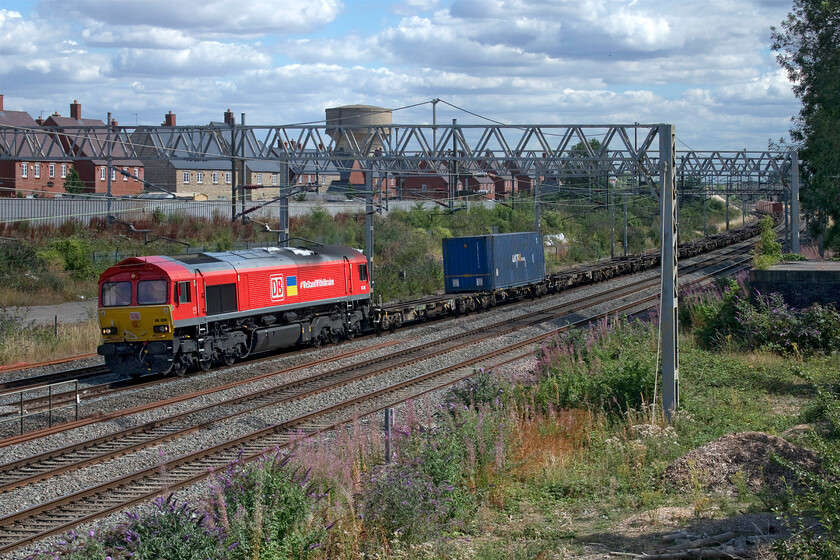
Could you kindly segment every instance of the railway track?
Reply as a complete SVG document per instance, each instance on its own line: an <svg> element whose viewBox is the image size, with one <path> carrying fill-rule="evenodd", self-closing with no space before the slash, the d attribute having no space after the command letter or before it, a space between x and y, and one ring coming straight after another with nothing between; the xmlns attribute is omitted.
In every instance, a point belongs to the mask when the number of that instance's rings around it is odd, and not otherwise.
<svg viewBox="0 0 840 560"><path fill-rule="evenodd" d="M266 449L287 446L303 433L312 434L349 420L349 411L364 403L366 415L419 394L431 391L473 374L470 366L489 360L513 360L529 355L533 344L547 336L542 333L491 352L459 360L451 366L432 371L364 396L340 402L313 413L297 417L210 448L182 456L165 464L165 478L161 466L152 467L0 519L0 552L11 551L48 535L63 532L82 522L103 516L158 495L164 487L173 490L195 483L207 476L208 469L224 466L241 453L248 458L256 457ZM580 316L571 325L584 325L600 316L581 314L585 309L658 287L659 278L636 281L630 286L593 298L584 298L551 306L536 315L492 329L479 329L464 333L457 342L451 339L423 345L410 354L400 353L401 358L385 366L375 366L388 360L380 357L367 363L336 370L237 400L251 403L251 409L279 404L286 399L301 399L314 392L324 391L395 368L418 363L424 353L453 352L474 346L479 337L499 337L524 328L574 314ZM75 450L56 450L64 453L47 453L34 462L0 466L1 492L75 468L147 445L130 439L137 434L116 435L118 441L92 443ZM148 441L160 441L185 435L202 427L184 425L175 429L176 424L192 412L168 419L169 425L148 426ZM628 312L648 306L659 297L655 292L610 308L606 313ZM29 474L29 479L22 475L27 469L42 469L52 461L66 461L71 461L66 465ZM703 278L745 264L736 261L723 265ZM318 383L329 378L330 382L304 391L305 384ZM80 453L74 465L70 459L73 453ZM228 408L234 405L234 400L223 404ZM354 370L358 373L341 378ZM372 370L361 374L369 366Z"/></svg>

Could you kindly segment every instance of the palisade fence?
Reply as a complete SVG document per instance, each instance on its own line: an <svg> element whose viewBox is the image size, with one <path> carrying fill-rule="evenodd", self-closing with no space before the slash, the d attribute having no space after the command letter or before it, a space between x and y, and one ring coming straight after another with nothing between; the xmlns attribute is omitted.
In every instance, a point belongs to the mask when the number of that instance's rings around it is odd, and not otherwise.
<svg viewBox="0 0 840 560"><path fill-rule="evenodd" d="M104 198L81 199L64 197L30 199L0 198L0 223L8 227L25 223L32 226L44 225L58 227L71 219L88 226L93 218L106 219L109 214L108 200ZM125 199L115 198L110 200L110 214L125 222L147 218L157 211L167 215L180 214L207 219L231 219L231 202L227 200L201 201L154 199ZM289 216L305 216L318 207L332 215L342 213L365 213L365 201L360 199L341 200L339 196L331 199L321 200L289 201ZM434 201L401 200L397 201L391 200L384 207L377 206L377 210L386 213L394 209L408 210L419 206L428 209L435 207ZM280 204L272 203L247 214L253 220L266 223L279 220ZM267 201L247 201L246 209L261 204ZM476 201L469 204L492 205L493 201Z"/></svg>

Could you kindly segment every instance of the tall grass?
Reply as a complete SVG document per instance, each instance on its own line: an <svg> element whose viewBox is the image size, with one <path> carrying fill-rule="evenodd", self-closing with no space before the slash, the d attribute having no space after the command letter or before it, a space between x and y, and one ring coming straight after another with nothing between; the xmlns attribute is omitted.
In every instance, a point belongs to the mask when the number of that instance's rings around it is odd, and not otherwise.
<svg viewBox="0 0 840 560"><path fill-rule="evenodd" d="M100 340L99 322L94 318L82 323L59 323L56 329L55 325L43 326L27 320L23 311L15 311L0 306L0 365L7 365L25 362L39 362L95 352Z"/></svg>

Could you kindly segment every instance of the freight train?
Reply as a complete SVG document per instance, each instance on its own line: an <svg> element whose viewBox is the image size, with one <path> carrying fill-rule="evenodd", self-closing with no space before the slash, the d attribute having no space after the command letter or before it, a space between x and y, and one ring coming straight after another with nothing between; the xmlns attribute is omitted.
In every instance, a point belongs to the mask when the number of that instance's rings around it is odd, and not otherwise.
<svg viewBox="0 0 840 560"><path fill-rule="evenodd" d="M660 254L654 253L615 259L562 273L545 274L542 239L537 233L517 233L447 239L443 244L446 294L386 305L373 303L367 260L359 251L341 246L319 246L307 248L268 248L240 251L129 258L106 270L100 277L98 317L103 341L97 350L113 373L133 376L151 373L184 374L190 368L206 369L219 362L229 365L247 356L302 344L317 345L351 338L366 331L381 332L397 328L406 323L489 308L508 300L534 297L659 266ZM687 258L756 236L761 228L754 224L679 246L679 258Z"/></svg>
<svg viewBox="0 0 840 560"><path fill-rule="evenodd" d="M782 216L784 209L782 202L766 200L757 200L755 204L755 213L763 215L769 215L775 217Z"/></svg>

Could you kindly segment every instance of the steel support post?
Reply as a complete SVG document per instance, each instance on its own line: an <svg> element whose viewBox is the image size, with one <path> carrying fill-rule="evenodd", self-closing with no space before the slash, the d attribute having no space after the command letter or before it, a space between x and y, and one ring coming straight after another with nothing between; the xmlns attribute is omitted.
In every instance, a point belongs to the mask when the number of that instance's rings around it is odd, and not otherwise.
<svg viewBox="0 0 840 560"><path fill-rule="evenodd" d="M662 363L662 404L666 418L670 420L679 403L678 347L677 314L678 295L677 284L677 208L675 174L675 130L673 125L659 125L660 153L660 191L661 213L663 231L661 261L661 294L660 307Z"/></svg>
<svg viewBox="0 0 840 560"><path fill-rule="evenodd" d="M371 169L365 169L365 254L368 264L368 275L371 280L371 290L375 280L373 273L373 216L374 212L373 203L373 178Z"/></svg>
<svg viewBox="0 0 840 560"><path fill-rule="evenodd" d="M725 197L725 201L726 209L725 207L726 225L726 231L728 232L730 229L730 217L729 212L730 208L729 207L730 203L729 196L730 198L731 180L731 176L727 178L727 183Z"/></svg>
<svg viewBox="0 0 840 560"><path fill-rule="evenodd" d="M385 450L384 448L385 456L384 458L386 463L390 463L392 459L391 442L393 418L393 408L386 408L384 412L384 420Z"/></svg>
<svg viewBox="0 0 840 560"><path fill-rule="evenodd" d="M791 169L792 178L791 179L791 209L792 231L792 242L791 251L794 253L800 253L800 247L799 233L800 227L799 190L799 169L798 154L795 150L791 155L792 162Z"/></svg>
<svg viewBox="0 0 840 560"><path fill-rule="evenodd" d="M106 136L107 140L107 187L106 206L107 216L112 216L112 175L113 171L112 164L112 150L113 144L111 136L112 126L112 120L111 113L107 112L107 123L108 127Z"/></svg>
<svg viewBox="0 0 840 560"><path fill-rule="evenodd" d="M278 245L282 247L288 247L289 245L290 230L289 221L289 196L291 192L291 188L288 188L284 196L279 200L279 222Z"/></svg>
<svg viewBox="0 0 840 560"><path fill-rule="evenodd" d="M541 178L538 171L535 180L534 184L535 224L534 229L535 233L540 234L541 232L540 222L541 220L541 204L540 200L541 196Z"/></svg>
<svg viewBox="0 0 840 560"><path fill-rule="evenodd" d="M789 211L790 207L789 202L789 192L783 191L782 197L783 197L784 225L784 236L783 251L787 252L790 251L790 234Z"/></svg>
<svg viewBox="0 0 840 560"><path fill-rule="evenodd" d="M245 205L246 205L246 191L245 187L246 183L246 139L247 131L245 130L246 118L245 113L241 113L241 117L242 133L240 139L240 155L241 159L240 166L241 173L240 177L242 189L240 194L241 208L242 224L246 223Z"/></svg>
<svg viewBox="0 0 840 560"><path fill-rule="evenodd" d="M611 258L615 259L615 215L614 194L612 191L611 184L608 175L606 178L606 184L607 202L609 206L610 214L610 240Z"/></svg>
<svg viewBox="0 0 840 560"><path fill-rule="evenodd" d="M236 128L235 119L231 118L230 123L231 134L230 145L231 180L231 218L232 222L236 220L237 188L237 181L236 150L235 146L236 136Z"/></svg>
<svg viewBox="0 0 840 560"><path fill-rule="evenodd" d="M627 257L628 253L628 233L627 229L628 223L628 206L627 195L626 191L623 195L623 209L624 213L623 236L623 248L624 256Z"/></svg>

